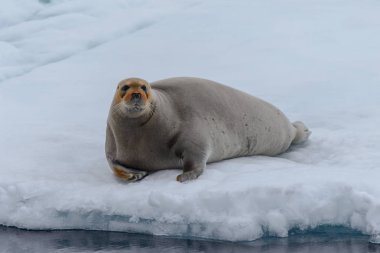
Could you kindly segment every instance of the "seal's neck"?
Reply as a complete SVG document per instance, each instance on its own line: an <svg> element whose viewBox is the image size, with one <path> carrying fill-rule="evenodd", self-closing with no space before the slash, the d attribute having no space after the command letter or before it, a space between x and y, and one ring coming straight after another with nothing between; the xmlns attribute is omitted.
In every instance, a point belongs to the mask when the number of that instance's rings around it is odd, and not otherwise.
<svg viewBox="0 0 380 253"><path fill-rule="evenodd" d="M137 124L141 127L145 125L151 120L154 115L156 111L157 105L156 101L154 101L150 104L150 108L149 112L143 115Z"/></svg>
<svg viewBox="0 0 380 253"><path fill-rule="evenodd" d="M115 125L122 126L125 130L125 126L126 127L131 130L146 126L152 121L161 121L164 117L157 117L157 114L166 114L164 110L159 108L171 108L167 106L170 102L162 91L154 90L153 93L153 99L149 106L149 107L145 113L138 117L134 118L129 117L120 113L115 110L111 112L113 115L110 120L117 122Z"/></svg>

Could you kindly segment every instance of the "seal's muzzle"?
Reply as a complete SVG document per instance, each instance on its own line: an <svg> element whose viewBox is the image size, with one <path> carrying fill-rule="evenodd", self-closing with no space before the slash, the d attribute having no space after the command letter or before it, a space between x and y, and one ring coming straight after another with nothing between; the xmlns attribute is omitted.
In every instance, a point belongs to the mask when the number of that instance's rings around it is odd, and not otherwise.
<svg viewBox="0 0 380 253"><path fill-rule="evenodd" d="M141 98L141 94L139 93L133 93L132 96L132 100L140 100Z"/></svg>

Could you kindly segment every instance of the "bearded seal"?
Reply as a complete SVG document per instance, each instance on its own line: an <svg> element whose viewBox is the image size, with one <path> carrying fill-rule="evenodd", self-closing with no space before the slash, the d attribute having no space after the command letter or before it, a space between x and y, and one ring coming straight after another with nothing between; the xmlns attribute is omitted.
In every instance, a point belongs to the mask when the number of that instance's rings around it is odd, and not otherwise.
<svg viewBox="0 0 380 253"><path fill-rule="evenodd" d="M177 181L183 182L189 180L196 179L203 171L208 163L244 156L261 155L273 156L285 152L291 144L298 144L306 141L311 133L303 123L298 121L291 123L281 111L272 105L260 99L230 87L205 79L186 77L179 77L157 81L150 84L145 80L137 78L130 78L122 81L118 84L109 113L107 124L105 149L108 162L116 177L128 181L136 181L141 179L151 172L167 169L183 169L183 173L177 176Z"/></svg>

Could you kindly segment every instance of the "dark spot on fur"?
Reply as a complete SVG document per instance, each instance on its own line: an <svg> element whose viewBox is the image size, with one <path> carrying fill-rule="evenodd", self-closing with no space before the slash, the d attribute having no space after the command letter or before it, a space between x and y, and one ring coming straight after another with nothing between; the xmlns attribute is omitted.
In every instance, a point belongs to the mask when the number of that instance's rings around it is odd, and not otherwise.
<svg viewBox="0 0 380 253"><path fill-rule="evenodd" d="M178 140L179 136L180 136L180 132L178 132L175 134L174 135L168 142L167 145L168 149L171 149Z"/></svg>
<svg viewBox="0 0 380 253"><path fill-rule="evenodd" d="M245 124L246 128L248 125L246 122Z"/></svg>
<svg viewBox="0 0 380 253"><path fill-rule="evenodd" d="M181 150L177 149L176 151L175 149L175 153L176 157L180 158L178 159L183 159L183 150Z"/></svg>
<svg viewBox="0 0 380 253"><path fill-rule="evenodd" d="M257 144L257 138L255 137L247 137L246 139L247 141L246 146L248 153L249 153L253 152Z"/></svg>

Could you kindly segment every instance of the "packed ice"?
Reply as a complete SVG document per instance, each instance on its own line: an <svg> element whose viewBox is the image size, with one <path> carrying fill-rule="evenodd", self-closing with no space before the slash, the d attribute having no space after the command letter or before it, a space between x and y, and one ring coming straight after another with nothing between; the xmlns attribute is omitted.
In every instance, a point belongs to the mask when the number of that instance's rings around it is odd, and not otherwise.
<svg viewBox="0 0 380 253"><path fill-rule="evenodd" d="M83 229L133 232L163 235L206 238L234 241L249 241L265 236L286 237L292 229L309 230L322 225L343 226L372 236L372 241L379 243L380 225L380 22L380 2L374 0L288 1L266 0L213 1L95 0L2 0L0 13L0 225L31 229ZM303 120L313 133L308 142L291 148L288 152L276 157L245 157L211 164L197 180L181 184L175 180L180 170L162 171L151 175L137 183L123 183L116 180L109 169L104 154L105 128L109 106L118 81L133 75L151 81L177 76L193 76L206 78L229 85L261 98L277 106L293 121Z"/></svg>

